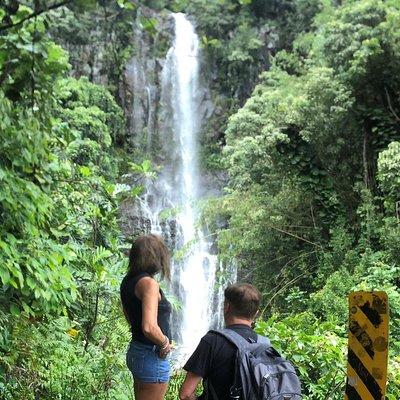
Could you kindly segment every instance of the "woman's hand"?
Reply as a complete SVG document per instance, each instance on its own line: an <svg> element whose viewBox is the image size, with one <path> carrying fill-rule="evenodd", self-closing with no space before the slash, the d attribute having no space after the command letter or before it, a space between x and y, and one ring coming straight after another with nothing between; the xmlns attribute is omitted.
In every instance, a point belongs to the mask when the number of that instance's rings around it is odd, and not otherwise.
<svg viewBox="0 0 400 400"><path fill-rule="evenodd" d="M168 341L164 347L160 348L159 353L160 358L166 358L169 353L170 353L172 349L172 345L171 344L168 339Z"/></svg>

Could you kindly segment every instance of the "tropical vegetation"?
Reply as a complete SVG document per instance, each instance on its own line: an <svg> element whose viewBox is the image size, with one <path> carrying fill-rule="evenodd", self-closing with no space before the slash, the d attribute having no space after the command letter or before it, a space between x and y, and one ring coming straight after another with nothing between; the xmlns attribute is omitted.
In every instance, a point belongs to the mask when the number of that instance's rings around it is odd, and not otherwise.
<svg viewBox="0 0 400 400"><path fill-rule="evenodd" d="M348 308L347 295L354 290L382 290L389 295L390 321L388 400L400 399L400 79L400 3L396 0L173 0L26 1L0 0L0 399L101 399L125 400L133 398L131 378L125 366L124 353L130 335L119 306L119 283L126 269L125 252L130 240L121 234L117 212L122 200L140 195L141 184L124 185L126 174L154 176L143 150L133 147L119 87L125 63L136 50L129 41L133 20L139 17L140 27L155 43L154 57L165 55L167 38L154 18L142 16L141 9L156 13L185 12L193 15L202 44L206 77L209 82L215 112L206 123L202 138L203 167L226 182L222 195L202 204L202 221L216 238L221 261L237 263L239 279L253 282L262 290L263 302L256 330L270 337L274 345L297 365L307 400L343 399L345 382ZM74 71L79 60L75 48L92 45L97 25L101 25L106 39L113 29L114 40L106 42L103 67L108 78L106 85L97 84L92 74ZM177 370L166 398L175 400L182 377ZM78 46L68 48L66 38Z"/></svg>

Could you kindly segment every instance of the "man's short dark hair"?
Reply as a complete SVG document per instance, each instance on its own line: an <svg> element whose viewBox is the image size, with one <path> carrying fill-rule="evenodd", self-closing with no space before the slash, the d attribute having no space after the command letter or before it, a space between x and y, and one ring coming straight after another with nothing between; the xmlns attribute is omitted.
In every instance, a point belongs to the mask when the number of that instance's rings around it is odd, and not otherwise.
<svg viewBox="0 0 400 400"><path fill-rule="evenodd" d="M226 288L224 292L225 298L231 304L232 310L232 314L237 317L240 317L248 319L253 319L255 316L259 308L261 297L261 295L257 288L250 284L244 283L242 284L237 284L231 285Z"/></svg>

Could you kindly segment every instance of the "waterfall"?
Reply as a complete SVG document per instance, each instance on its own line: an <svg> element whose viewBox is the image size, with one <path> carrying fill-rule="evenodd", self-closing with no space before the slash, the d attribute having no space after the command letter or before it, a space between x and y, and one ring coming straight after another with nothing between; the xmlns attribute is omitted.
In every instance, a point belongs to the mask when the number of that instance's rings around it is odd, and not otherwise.
<svg viewBox="0 0 400 400"><path fill-rule="evenodd" d="M201 84L200 75L200 57L199 40L192 24L183 13L172 14L174 22L174 41L165 58L161 76L160 107L156 108L162 111L158 118L158 131L147 130L146 148L153 154L155 164L162 165L156 180L147 179L145 183L146 191L140 203L141 220L145 222L145 230L160 234L175 253L171 268L171 282L169 291L182 303L182 309L174 313L172 319L172 332L178 346L175 352L176 366L180 365L194 349L203 335L212 327L222 326L222 285L216 285L217 278L223 270L208 234L198 224L198 205L204 191L201 183L202 179L199 163L199 135L205 114L203 101L206 90ZM133 83L138 81L137 74L129 78ZM131 67L129 71L136 73L135 69ZM149 104L151 99L147 91ZM132 63L138 63L135 58Z"/></svg>
<svg viewBox="0 0 400 400"><path fill-rule="evenodd" d="M183 358L194 349L201 337L210 328L214 298L214 287L217 265L217 256L209 253L210 244L205 239L201 229L196 229L197 212L196 207L200 192L199 182L201 176L198 163L198 135L201 127L200 114L200 96L201 90L199 80L199 40L191 23L183 13L173 14L175 25L175 37L173 45L167 55L163 71L162 82L163 91L162 101L169 104L168 111L172 120L172 125L167 123L167 127L172 127L174 138L173 142L177 146L175 175L173 179L174 200L179 209L176 219L177 223L180 228L182 244L186 250L182 262L173 262L173 284L177 297L183 302L183 308L179 326L178 336L181 342L177 353Z"/></svg>

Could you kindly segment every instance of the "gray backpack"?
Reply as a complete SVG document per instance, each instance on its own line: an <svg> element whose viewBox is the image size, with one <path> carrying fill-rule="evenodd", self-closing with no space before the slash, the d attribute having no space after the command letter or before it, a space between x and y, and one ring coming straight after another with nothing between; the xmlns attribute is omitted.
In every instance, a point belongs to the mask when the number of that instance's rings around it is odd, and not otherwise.
<svg viewBox="0 0 400 400"><path fill-rule="evenodd" d="M300 381L292 364L281 356L271 345L269 340L265 337L258 335L257 342L253 343L249 342L236 332L230 329L224 329L212 331L224 337L237 347L237 351L234 383L230 390L230 396L232 399L251 400L301 400L301 386ZM216 394L212 387L211 389L212 394Z"/></svg>

